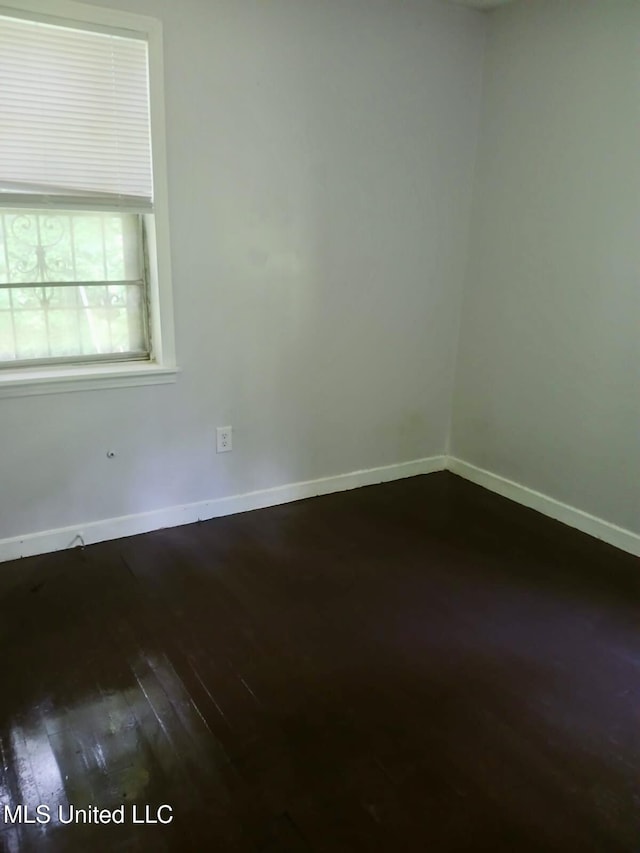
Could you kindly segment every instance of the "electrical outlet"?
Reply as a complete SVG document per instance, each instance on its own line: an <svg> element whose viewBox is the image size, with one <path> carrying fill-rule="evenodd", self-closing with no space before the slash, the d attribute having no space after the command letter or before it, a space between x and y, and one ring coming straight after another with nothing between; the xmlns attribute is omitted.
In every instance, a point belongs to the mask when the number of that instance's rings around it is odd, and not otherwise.
<svg viewBox="0 0 640 853"><path fill-rule="evenodd" d="M230 452L232 449L232 426L226 426L224 427L218 427L216 431L216 453Z"/></svg>

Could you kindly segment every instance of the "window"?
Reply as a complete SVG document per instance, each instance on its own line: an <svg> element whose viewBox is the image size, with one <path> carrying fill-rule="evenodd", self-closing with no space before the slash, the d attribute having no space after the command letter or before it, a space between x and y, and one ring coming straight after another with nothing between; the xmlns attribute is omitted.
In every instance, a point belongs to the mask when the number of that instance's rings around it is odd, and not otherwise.
<svg viewBox="0 0 640 853"><path fill-rule="evenodd" d="M0 362L10 365L72 361L148 359L150 354L147 313L147 292L140 216L126 213L98 213L31 210L5 210L0 211L0 238L3 254L0 264Z"/></svg>
<svg viewBox="0 0 640 853"><path fill-rule="evenodd" d="M0 392L5 385L106 377L134 384L174 373L162 116L159 22L138 16L55 0L15 0L16 8L0 7L0 306ZM64 11L64 18L53 15L57 7Z"/></svg>

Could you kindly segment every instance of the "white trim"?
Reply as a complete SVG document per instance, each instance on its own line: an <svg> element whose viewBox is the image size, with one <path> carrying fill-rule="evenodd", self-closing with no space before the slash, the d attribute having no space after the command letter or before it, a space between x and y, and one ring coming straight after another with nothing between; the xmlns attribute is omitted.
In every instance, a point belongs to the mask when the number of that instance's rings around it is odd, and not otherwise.
<svg viewBox="0 0 640 853"><path fill-rule="evenodd" d="M153 212L153 206L152 202L141 197L127 197L104 193L68 195L62 194L26 192L20 193L5 191L6 181L0 184L0 209L17 210L25 209L39 211L43 210L66 211L129 212L129 213L146 214Z"/></svg>
<svg viewBox="0 0 640 853"><path fill-rule="evenodd" d="M10 369L0 369L0 398L29 396L77 391L95 390L174 383L178 372L177 368L146 362L135 361L127 363L98 363L68 366L57 365L49 367Z"/></svg>
<svg viewBox="0 0 640 853"><path fill-rule="evenodd" d="M144 18L147 27L148 39L149 89L154 199L154 213L148 216L146 233L148 244L150 303L150 326L153 357L161 365L168 368L176 366L173 296L172 287L172 265L170 245L170 231L164 83L164 63L163 32L161 22L150 18Z"/></svg>
<svg viewBox="0 0 640 853"><path fill-rule="evenodd" d="M169 507L150 512L84 523L0 540L0 562L66 549L78 544L78 534L88 544L130 536L151 531L282 504L303 499L440 471L447 470L478 485L634 555L640 557L640 535L622 528L519 484L454 457L434 456L413 461L359 471L189 504ZM48 383L45 393L53 390Z"/></svg>
<svg viewBox="0 0 640 853"><path fill-rule="evenodd" d="M0 14L22 13L17 17L29 17L49 23L55 22L62 26L71 25L95 24L112 32L121 33L129 37L136 36L145 37L161 25L157 19L129 12L91 5L73 0L4 0L0 4Z"/></svg>
<svg viewBox="0 0 640 853"><path fill-rule="evenodd" d="M201 502L170 507L150 512L97 521L0 540L0 562L61 550L78 545L78 535L88 544L130 536L155 530L277 505L308 498L444 470L445 456L435 456L422 459L302 482Z"/></svg>
<svg viewBox="0 0 640 853"><path fill-rule="evenodd" d="M515 482L454 457L448 457L446 463L447 470L491 491L552 518L636 556L640 556L640 535L597 517Z"/></svg>

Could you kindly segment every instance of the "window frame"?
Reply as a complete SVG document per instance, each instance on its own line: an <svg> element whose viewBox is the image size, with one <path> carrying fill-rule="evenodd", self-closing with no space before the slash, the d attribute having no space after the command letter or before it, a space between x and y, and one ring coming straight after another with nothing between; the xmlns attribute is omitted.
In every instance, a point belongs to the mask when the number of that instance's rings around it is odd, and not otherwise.
<svg viewBox="0 0 640 853"><path fill-rule="evenodd" d="M148 273L148 319L151 354L148 360L113 362L60 363L43 366L3 366L0 370L0 397L124 387L174 382L178 371L176 364L169 234L168 185L167 179L162 22L157 19L132 13L65 0L0 0L0 14L25 13L37 20L92 26L102 26L146 39L148 46L149 80L149 96L154 194L153 213L142 213L146 242Z"/></svg>

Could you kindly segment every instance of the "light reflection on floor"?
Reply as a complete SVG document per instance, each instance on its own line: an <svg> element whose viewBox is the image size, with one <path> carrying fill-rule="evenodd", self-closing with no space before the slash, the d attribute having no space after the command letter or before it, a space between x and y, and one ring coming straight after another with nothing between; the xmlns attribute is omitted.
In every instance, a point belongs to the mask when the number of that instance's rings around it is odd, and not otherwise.
<svg viewBox="0 0 640 853"><path fill-rule="evenodd" d="M30 835L46 833L62 825L69 814L69 805L82 809L95 805L104 810L135 802L147 803L150 799L154 770L164 763L158 756L158 750L171 753L169 759L178 767L181 757L167 725L167 707L180 716L182 725L187 731L191 730L194 750L198 748L198 734L202 736L203 720L167 657L142 656L130 665L137 682L126 689L105 691L87 701L64 708L55 707L51 700L42 701L28 716L13 723L4 743L0 742L5 773L0 779L0 804L5 820L0 823L0 828L7 829L6 805L14 816L17 806L23 806L23 814L31 820ZM2 836L3 848L12 849L17 836L4 832ZM46 804L47 810L38 815L37 808Z"/></svg>

